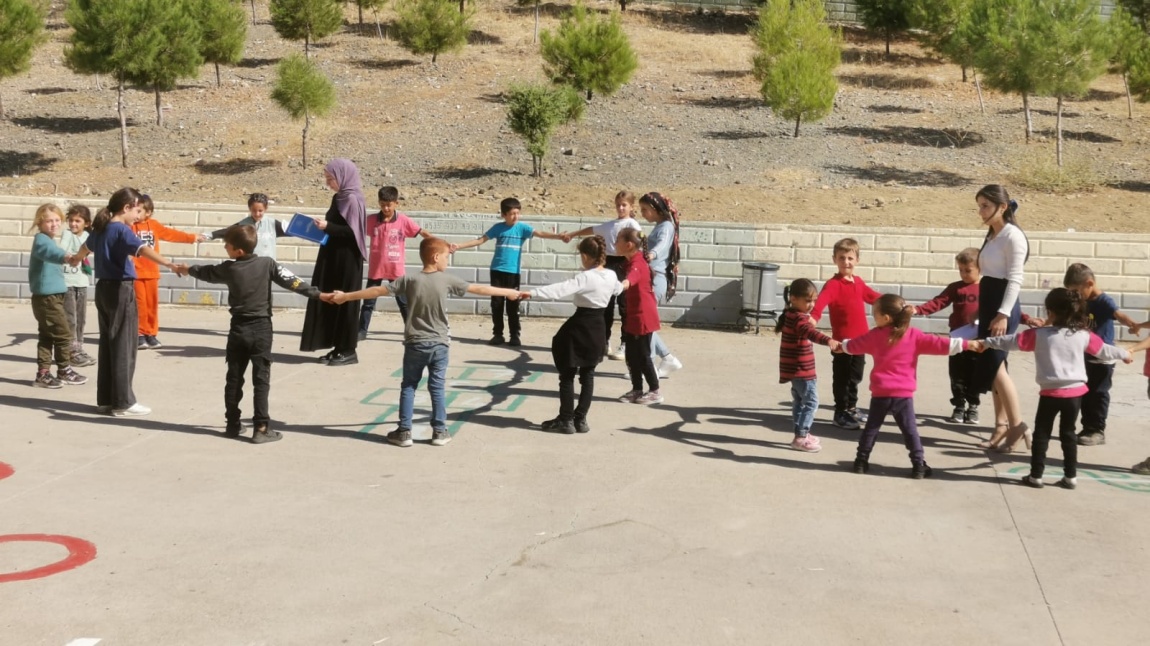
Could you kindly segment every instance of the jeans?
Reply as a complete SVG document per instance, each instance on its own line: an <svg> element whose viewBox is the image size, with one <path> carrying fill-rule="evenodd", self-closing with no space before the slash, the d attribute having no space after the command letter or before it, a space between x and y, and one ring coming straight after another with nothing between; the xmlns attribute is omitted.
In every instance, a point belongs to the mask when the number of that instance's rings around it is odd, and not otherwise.
<svg viewBox="0 0 1150 646"><path fill-rule="evenodd" d="M792 411L795 436L804 437L808 435L813 424L813 419L819 403L817 387L817 379L791 379Z"/></svg>
<svg viewBox="0 0 1150 646"><path fill-rule="evenodd" d="M507 322L511 338L520 338L519 300L509 301L505 297L491 296L491 311L493 322L493 336L503 336L504 328L503 314L505 309L507 313ZM519 290L520 286L520 274L490 270L490 286Z"/></svg>
<svg viewBox="0 0 1150 646"><path fill-rule="evenodd" d="M1077 456L1077 438L1075 434L1075 428L1083 397L1061 398L1040 396L1035 422L1032 451L1030 477L1037 479L1043 476L1045 459L1053 429L1055 415L1060 416L1059 425L1059 437L1063 453L1063 465L1064 477L1071 478L1076 477Z"/></svg>
<svg viewBox="0 0 1150 646"><path fill-rule="evenodd" d="M359 328L361 332L367 333L377 300L373 298L364 300L361 307ZM388 280L389 291L392 291L402 319L405 324L408 317L408 310L406 296L393 292L394 284L394 280ZM366 283L366 288L378 287L382 285L383 279L369 279Z"/></svg>
<svg viewBox="0 0 1150 646"><path fill-rule="evenodd" d="M565 368L559 370L560 404L559 419L566 421L579 420L585 420L592 402L594 393L594 386L595 366ZM577 405L575 404L574 383L576 375L578 375L581 387Z"/></svg>
<svg viewBox="0 0 1150 646"><path fill-rule="evenodd" d="M835 412L837 414L856 409L858 400L858 386L863 377L865 365L865 355L851 355L843 353L833 355L832 364L832 388Z"/></svg>
<svg viewBox="0 0 1150 646"><path fill-rule="evenodd" d="M667 287L667 279L665 274L653 272L653 287L655 299L657 304L661 304L665 302ZM657 356L661 359L671 355L670 349L662 340L657 332L652 334L652 348L653 352L652 356Z"/></svg>
<svg viewBox="0 0 1150 646"><path fill-rule="evenodd" d="M446 430L445 390L446 374L449 358L449 346L445 343L436 341L410 343L404 345L403 370L399 409L399 429L411 430L414 410L415 391L422 379L424 368L428 371L427 387L431 398L432 409L431 426L433 430Z"/></svg>
<svg viewBox="0 0 1150 646"><path fill-rule="evenodd" d="M243 397L243 390L248 363L252 364L253 400L253 414L252 421L254 426L266 426L269 421L269 405L271 358L273 335L271 317L232 321L226 348L227 373L225 385L225 416L228 423L239 423L241 415L240 403Z"/></svg>
<svg viewBox="0 0 1150 646"><path fill-rule="evenodd" d="M868 461L878 436L881 427L888 413L892 414L897 425L902 433L912 466L925 463L921 438L917 430L913 398L907 397L872 397L867 422L859 441L856 457Z"/></svg>
<svg viewBox="0 0 1150 646"><path fill-rule="evenodd" d="M65 297L65 309L73 334L74 345L78 348L82 348L86 318L87 294L87 287L68 287Z"/></svg>
<svg viewBox="0 0 1150 646"><path fill-rule="evenodd" d="M1110 392L1115 366L1111 364L1099 364L1087 362L1086 367L1088 393L1082 398L1081 409L1081 423L1084 432L1105 432L1110 402Z"/></svg>

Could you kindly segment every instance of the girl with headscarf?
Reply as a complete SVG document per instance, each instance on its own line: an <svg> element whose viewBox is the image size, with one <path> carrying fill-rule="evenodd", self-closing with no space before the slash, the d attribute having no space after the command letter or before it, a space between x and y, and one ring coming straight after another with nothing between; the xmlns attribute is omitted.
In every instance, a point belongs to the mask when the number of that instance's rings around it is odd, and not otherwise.
<svg viewBox="0 0 1150 646"><path fill-rule="evenodd" d="M316 219L317 226L329 236L327 242L320 247L310 283L324 292L339 291L352 292L362 288L363 263L367 255L365 241L366 204L357 167L348 159L336 158L324 168L325 182L335 192L330 207L322 220ZM300 347L302 352L333 348L319 360L329 366L340 366L358 363L356 352L358 336L359 304L357 300L336 306L310 299L307 307Z"/></svg>

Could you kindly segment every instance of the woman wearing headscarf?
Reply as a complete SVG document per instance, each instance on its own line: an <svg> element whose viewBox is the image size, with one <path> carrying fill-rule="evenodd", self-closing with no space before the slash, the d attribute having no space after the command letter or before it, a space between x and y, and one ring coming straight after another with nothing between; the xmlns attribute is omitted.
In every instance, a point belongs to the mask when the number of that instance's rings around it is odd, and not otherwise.
<svg viewBox="0 0 1150 646"><path fill-rule="evenodd" d="M362 286L363 264L366 257L365 232L366 208L358 168L348 159L336 158L324 168L325 182L335 192L330 207L322 220L317 219L315 224L329 236L327 242L320 247L310 282L324 292L359 290ZM329 366L340 366L358 363L356 352L358 336L359 304L357 300L336 306L309 299L303 328L300 349L304 352L332 348L320 361Z"/></svg>

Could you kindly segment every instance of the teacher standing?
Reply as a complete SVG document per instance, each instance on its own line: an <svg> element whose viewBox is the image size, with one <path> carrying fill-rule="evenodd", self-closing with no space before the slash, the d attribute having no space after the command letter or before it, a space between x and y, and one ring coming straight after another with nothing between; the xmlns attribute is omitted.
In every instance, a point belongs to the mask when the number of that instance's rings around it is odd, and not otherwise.
<svg viewBox="0 0 1150 646"><path fill-rule="evenodd" d="M1021 318L1019 299L1024 266L1029 256L1029 241L1016 222L1017 203L1010 199L1005 187L989 184L976 193L979 217L989 228L978 258L981 272L979 303L978 338L985 338L1015 333ZM980 446L1008 454L1021 438L1030 444L1030 431L1022 419L1017 391L1006 368L1006 351L987 350L978 356L978 362L973 381L977 393L992 391L995 413L995 428L989 441L981 442Z"/></svg>
<svg viewBox="0 0 1150 646"><path fill-rule="evenodd" d="M329 236L327 242L320 247L310 282L324 292L340 291L351 292L361 289L366 248L365 240L366 204L357 167L348 159L338 158L332 160L324 169L325 182L336 193L323 220L316 219L316 225ZM320 362L332 367L356 364L358 360L356 352L358 339L359 301L353 301L337 306L310 299L307 306L300 347L303 352L333 348L328 354L320 358Z"/></svg>

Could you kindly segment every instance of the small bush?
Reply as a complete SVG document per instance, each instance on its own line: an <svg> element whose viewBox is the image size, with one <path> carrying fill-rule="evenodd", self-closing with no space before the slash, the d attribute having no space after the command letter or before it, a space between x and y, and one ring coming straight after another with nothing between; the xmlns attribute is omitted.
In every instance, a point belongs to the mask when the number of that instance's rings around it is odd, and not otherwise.
<svg viewBox="0 0 1150 646"><path fill-rule="evenodd" d="M1031 189L1050 193L1061 194L1093 191L1103 184L1103 180L1094 167L1092 160L1086 155L1064 153L1063 164L1060 168L1050 146L1031 146L1014 158L1012 166L1010 179L1012 183Z"/></svg>

